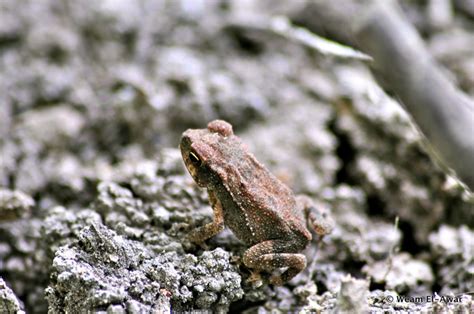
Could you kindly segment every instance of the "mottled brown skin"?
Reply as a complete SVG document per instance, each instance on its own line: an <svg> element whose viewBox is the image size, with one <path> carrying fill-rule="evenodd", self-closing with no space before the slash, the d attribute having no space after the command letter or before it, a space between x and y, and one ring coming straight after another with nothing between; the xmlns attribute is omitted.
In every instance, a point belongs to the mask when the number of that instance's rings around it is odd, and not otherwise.
<svg viewBox="0 0 474 314"><path fill-rule="evenodd" d="M314 207L310 199L304 196L295 197L291 190L259 163L237 136L234 135L230 124L222 120L216 120L209 123L207 129L189 129L183 133L180 144L181 153L187 169L197 184L208 189L209 198L214 214L213 222L194 230L189 234L189 239L196 243L201 243L223 230L224 224L229 227L238 238L251 247L243 255L243 264L254 270L253 279L257 278L260 271L271 272L278 268L288 267L282 275L271 277L270 282L279 286L291 279L306 267L306 257L297 253L304 249L313 237L306 227L306 223L320 235L327 234L333 226L330 220Z"/></svg>

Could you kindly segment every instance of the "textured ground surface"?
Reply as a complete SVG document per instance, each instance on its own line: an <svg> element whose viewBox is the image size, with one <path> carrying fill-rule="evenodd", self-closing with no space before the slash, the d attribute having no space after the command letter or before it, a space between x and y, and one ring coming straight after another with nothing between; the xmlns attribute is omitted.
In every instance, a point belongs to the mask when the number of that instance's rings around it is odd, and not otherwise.
<svg viewBox="0 0 474 314"><path fill-rule="evenodd" d="M0 1L0 311L52 312L87 310L114 313L201 309L244 311L295 310L317 311L448 310L455 312L474 310L474 201L457 182L443 173L430 159L422 147L423 141L400 106L378 87L363 63L324 57L297 44L264 32L247 32L229 26L230 21L246 18L264 19L270 14L291 14L299 10L304 1L276 5L271 1L100 1L32 1ZM210 221L212 214L205 191L198 189L184 169L177 146L180 134L189 127L203 127L213 118L226 118L263 163L298 193L304 193L331 209L337 225L333 233L320 242L314 241L305 252L308 258L308 268L282 288L265 285L255 288L245 282L250 273L239 260L246 248L227 230L208 241L208 250L202 250L182 240L192 228ZM474 96L473 20L465 9L443 18L436 5L422 6L405 1L405 9L424 36L435 57L445 65L462 89ZM427 302L426 297L436 295L445 298Z"/></svg>

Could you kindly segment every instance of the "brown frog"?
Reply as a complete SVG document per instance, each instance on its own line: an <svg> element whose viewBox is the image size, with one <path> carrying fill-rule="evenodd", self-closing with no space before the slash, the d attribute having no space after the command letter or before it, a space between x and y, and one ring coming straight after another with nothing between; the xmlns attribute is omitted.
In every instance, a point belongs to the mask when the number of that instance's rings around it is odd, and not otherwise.
<svg viewBox="0 0 474 314"><path fill-rule="evenodd" d="M295 196L290 189L267 170L263 165L259 163L237 136L233 134L232 126L224 120L214 120L208 124L207 129L189 129L183 133L180 144L181 153L186 167L198 186L207 188L214 215L213 221L192 231L188 238L193 242L201 244L224 229L224 224L229 227L238 238L251 247L243 255L243 263L254 271L250 280L257 280L261 271L271 272L276 269L287 267L286 272L270 277L270 284L281 285L294 277L306 267L306 257L300 253L313 238L305 223L319 235L326 235L332 228L332 220L314 206L310 199L304 196Z"/></svg>

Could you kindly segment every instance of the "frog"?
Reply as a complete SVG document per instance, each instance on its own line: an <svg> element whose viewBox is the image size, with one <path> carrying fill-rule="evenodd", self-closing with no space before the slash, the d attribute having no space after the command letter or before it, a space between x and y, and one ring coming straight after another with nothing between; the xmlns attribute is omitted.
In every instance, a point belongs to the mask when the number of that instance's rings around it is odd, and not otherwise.
<svg viewBox="0 0 474 314"><path fill-rule="evenodd" d="M208 123L206 129L188 129L182 134L179 146L185 167L198 186L207 189L209 201L213 211L213 221L189 232L187 237L191 242L203 245L206 240L214 236L228 227L238 239L248 246L242 257L242 262L251 272L248 282L261 282L261 272L270 273L269 284L280 286L286 283L306 268L306 256L301 253L312 240L311 229L320 237L329 234L334 227L334 223L327 210L314 205L312 199L304 195L295 195L290 188L269 171L265 166L258 161L238 136L234 135L232 125L224 120L215 120ZM275 274L278 269L285 270Z"/></svg>

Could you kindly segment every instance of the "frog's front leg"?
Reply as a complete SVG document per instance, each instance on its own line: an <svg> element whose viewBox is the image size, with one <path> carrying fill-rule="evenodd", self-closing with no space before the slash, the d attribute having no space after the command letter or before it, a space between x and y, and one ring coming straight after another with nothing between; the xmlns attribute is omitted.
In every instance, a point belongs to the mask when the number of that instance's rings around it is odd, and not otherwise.
<svg viewBox="0 0 474 314"><path fill-rule="evenodd" d="M267 240L251 247L244 253L243 260L244 265L254 270L257 274L261 271L266 271L271 272L279 268L288 267L288 269L282 274L278 276L272 276L270 279L270 283L276 285L282 285L291 279L303 270L306 266L306 258L304 255L295 253L304 248L299 242L279 240Z"/></svg>
<svg viewBox="0 0 474 314"><path fill-rule="evenodd" d="M304 195L298 195L296 198L297 205L300 210L304 213L308 226L318 234L322 236L330 233L334 227L334 222L330 216L329 211L324 208L315 205L313 201L308 197Z"/></svg>
<svg viewBox="0 0 474 314"><path fill-rule="evenodd" d="M195 229L188 234L188 239L192 242L202 245L204 241L212 237L224 229L224 220L222 204L217 198L215 194L212 190L209 190L209 200L213 210L213 221L201 227Z"/></svg>

